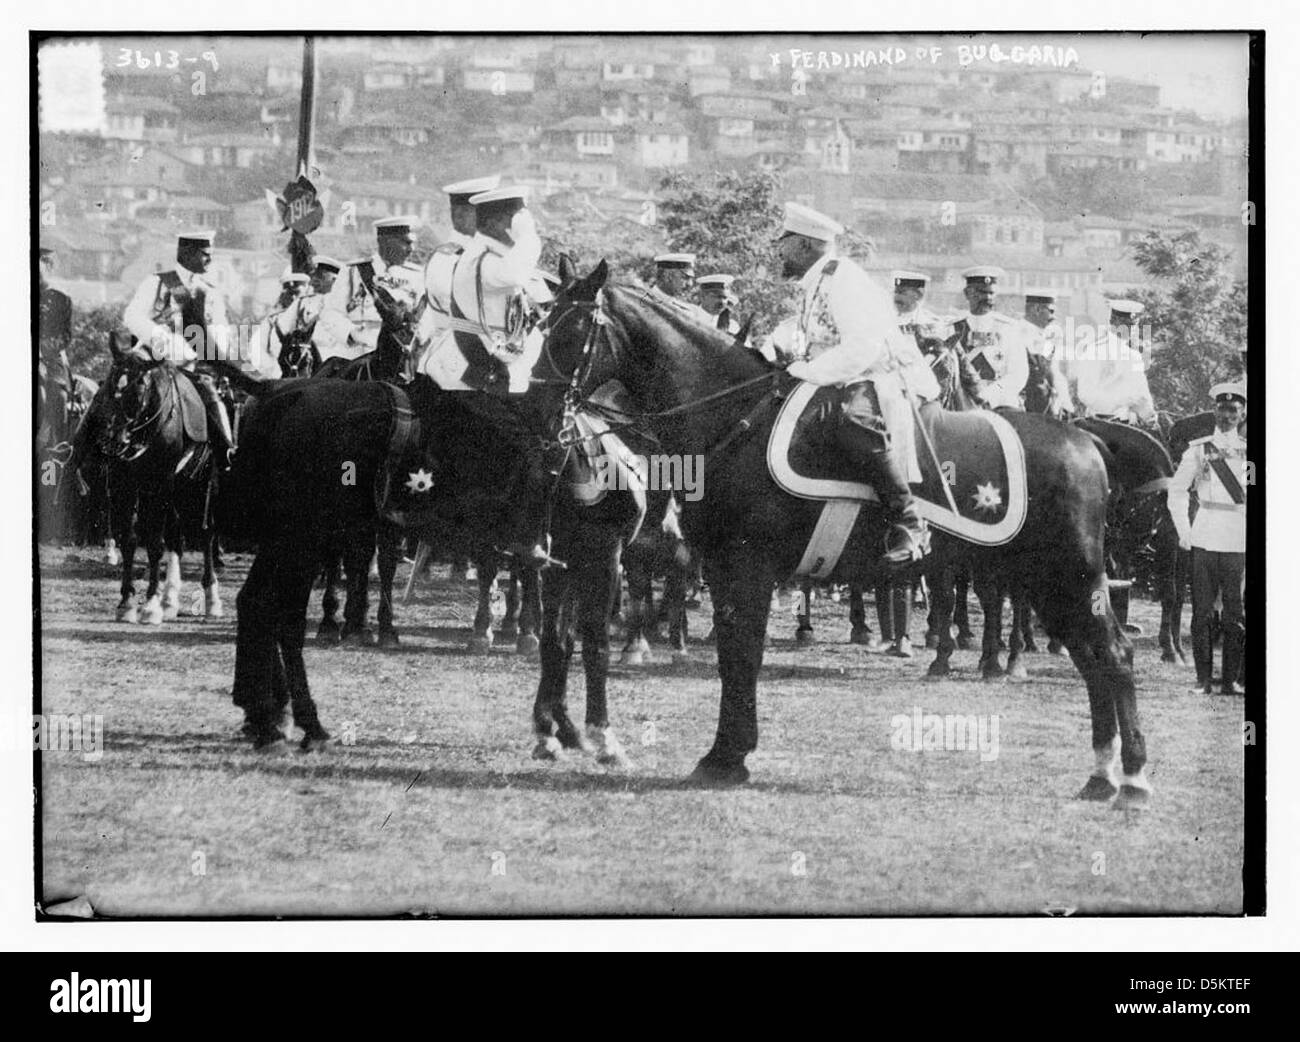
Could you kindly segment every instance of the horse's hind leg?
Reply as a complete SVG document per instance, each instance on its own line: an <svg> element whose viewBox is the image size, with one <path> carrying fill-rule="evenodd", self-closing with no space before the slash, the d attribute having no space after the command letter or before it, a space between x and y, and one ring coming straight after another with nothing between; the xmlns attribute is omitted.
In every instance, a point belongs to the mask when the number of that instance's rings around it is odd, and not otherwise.
<svg viewBox="0 0 1300 1042"><path fill-rule="evenodd" d="M980 570L973 576L973 584L984 616L982 646L979 668L985 680L995 680L1003 677L1005 672L999 661L999 648L1002 627L1001 622L1004 594L999 577L985 570Z"/></svg>
<svg viewBox="0 0 1300 1042"><path fill-rule="evenodd" d="M369 598L368 594L370 565L376 549L376 541L374 529L351 533L345 541L343 568L346 584L346 597L344 609L344 620L340 635L341 642L348 642L363 646L372 646L376 641L368 623Z"/></svg>
<svg viewBox="0 0 1300 1042"><path fill-rule="evenodd" d="M625 644L619 661L624 665L642 665L650 649L645 633L647 590L652 584L649 566L642 548L634 545L626 551L624 559L624 571L626 576L628 608L626 615L626 631Z"/></svg>
<svg viewBox="0 0 1300 1042"><path fill-rule="evenodd" d="M534 759L549 761L556 760L563 748L583 748L586 744L569 717L566 704L567 680L574 644L570 614L571 610L569 588L572 577L567 569L547 578L542 590L542 610L540 644L540 676L533 709L533 728L536 741L532 755Z"/></svg>
<svg viewBox="0 0 1300 1042"><path fill-rule="evenodd" d="M858 645L869 645L871 641L871 631L866 619L863 592L863 584L856 582L851 582L849 588L849 613L851 628L850 643Z"/></svg>
<svg viewBox="0 0 1300 1042"><path fill-rule="evenodd" d="M1027 679L1028 674L1022 659L1023 653L1028 650L1025 634L1028 629L1032 640L1032 611L1022 590L1013 587L1011 592L1012 620L1009 651L1006 669L1007 676L1017 679Z"/></svg>
<svg viewBox="0 0 1300 1042"><path fill-rule="evenodd" d="M303 654L306 628L306 615L316 571L314 560L291 559L280 562L277 567L274 607L275 615L275 634L292 711L294 724L305 733L300 746L305 752L322 749L330 736L321 725L314 702L311 698Z"/></svg>
<svg viewBox="0 0 1300 1042"><path fill-rule="evenodd" d="M341 624L338 616L340 605L338 591L341 575L341 556L337 553L331 553L321 571L323 583L322 606L322 617L316 632L316 641L330 645L337 644L341 638Z"/></svg>
<svg viewBox="0 0 1300 1042"><path fill-rule="evenodd" d="M968 565L963 564L956 567L953 574L954 596L954 606L951 619L957 626L956 647L961 650L970 650L974 643L974 634L970 627L968 602L970 589L972 582L972 571Z"/></svg>
<svg viewBox="0 0 1300 1042"><path fill-rule="evenodd" d="M393 622L393 585L398 561L401 555L401 529L385 526L378 533L379 601L377 614L378 626L378 646L383 647L399 647L399 636Z"/></svg>
<svg viewBox="0 0 1300 1042"><path fill-rule="evenodd" d="M683 560L684 555L673 551L669 553L665 574L662 603L668 610L668 641L674 661L683 661L688 657L686 605L687 589L690 578L689 561ZM586 646L584 639L584 655Z"/></svg>
<svg viewBox="0 0 1300 1042"><path fill-rule="evenodd" d="M928 668L928 677L946 677L951 673L950 658L956 646L952 634L952 619L954 607L954 588L953 573L950 566L936 565L927 570L928 584L931 594L931 610L932 628L936 641L936 656Z"/></svg>
<svg viewBox="0 0 1300 1042"><path fill-rule="evenodd" d="M277 688L284 685L276 632L276 573L275 558L280 548L266 546L260 548L236 600L237 612L235 667L232 695L234 704L245 712L243 733L259 749L284 740L281 695Z"/></svg>
<svg viewBox="0 0 1300 1042"><path fill-rule="evenodd" d="M1147 801L1150 788L1143 771L1146 760L1145 740L1140 728L1132 664L1133 650L1110 606L1106 579L1104 573L1072 598L1066 590L1038 588L1033 598L1050 635L1062 638L1086 683L1089 696L1095 768L1077 797L1081 799L1104 801L1116 794L1115 759L1118 752L1123 771L1116 807L1137 806Z"/></svg>

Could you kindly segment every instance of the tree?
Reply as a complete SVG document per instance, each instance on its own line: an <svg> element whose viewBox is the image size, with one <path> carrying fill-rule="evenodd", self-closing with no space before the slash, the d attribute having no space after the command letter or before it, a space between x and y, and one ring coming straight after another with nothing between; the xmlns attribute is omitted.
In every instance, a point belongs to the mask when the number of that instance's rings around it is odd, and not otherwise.
<svg viewBox="0 0 1300 1042"><path fill-rule="evenodd" d="M1208 389L1217 381L1238 376L1245 370L1241 356L1248 342L1247 317L1248 286L1244 280L1232 280L1226 268L1231 254L1222 246L1202 241L1196 229L1173 235L1151 230L1131 246L1135 260L1145 273L1157 281L1153 287L1134 295L1146 307L1140 321L1152 330L1154 345L1147 376L1157 406L1180 416L1208 409Z"/></svg>
<svg viewBox="0 0 1300 1042"><path fill-rule="evenodd" d="M123 329L122 318L125 307L124 302L109 304L101 304L87 310L74 306L73 312L71 345L69 349L69 361L74 372L85 375L99 382L103 381L107 375L111 361L108 339L111 332Z"/></svg>
<svg viewBox="0 0 1300 1042"><path fill-rule="evenodd" d="M762 172L715 171L707 174L672 173L661 180L658 219L671 251L695 253L698 273L729 273L738 276L735 290L740 302L736 313L741 321L752 317L755 339L772 329L780 319L792 313L793 284L782 281L773 246L782 225L781 182L776 176Z"/></svg>

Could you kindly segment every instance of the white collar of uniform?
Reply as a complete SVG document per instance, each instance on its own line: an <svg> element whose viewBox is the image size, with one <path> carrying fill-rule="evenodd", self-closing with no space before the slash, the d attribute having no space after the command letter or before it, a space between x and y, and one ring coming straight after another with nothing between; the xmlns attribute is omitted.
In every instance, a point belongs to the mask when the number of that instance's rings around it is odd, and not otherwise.
<svg viewBox="0 0 1300 1042"><path fill-rule="evenodd" d="M189 270L182 265L178 264L176 268L174 269L182 285L187 289L192 289L196 281L206 289L210 285L202 274Z"/></svg>
<svg viewBox="0 0 1300 1042"><path fill-rule="evenodd" d="M481 232L476 233L470 245L485 252L492 253L498 256L505 256L511 247Z"/></svg>
<svg viewBox="0 0 1300 1042"><path fill-rule="evenodd" d="M1212 436L1212 441L1219 449L1232 449L1240 447L1244 440L1237 429L1233 428L1227 431L1221 431L1216 428Z"/></svg>
<svg viewBox="0 0 1300 1042"><path fill-rule="evenodd" d="M373 271L377 274L383 274L387 271L389 266L376 251L371 258L371 264Z"/></svg>
<svg viewBox="0 0 1300 1042"><path fill-rule="evenodd" d="M474 241L474 236L468 235L452 228L449 234L447 241L464 249L468 249Z"/></svg>
<svg viewBox="0 0 1300 1042"><path fill-rule="evenodd" d="M1002 324L1003 316L994 310L978 316L968 311L965 316L968 327L979 332L987 332L996 326Z"/></svg>
<svg viewBox="0 0 1300 1042"><path fill-rule="evenodd" d="M802 292L807 293L813 289L822 275L823 270L830 261L838 259L834 249L830 249L812 265L799 280L799 285Z"/></svg>

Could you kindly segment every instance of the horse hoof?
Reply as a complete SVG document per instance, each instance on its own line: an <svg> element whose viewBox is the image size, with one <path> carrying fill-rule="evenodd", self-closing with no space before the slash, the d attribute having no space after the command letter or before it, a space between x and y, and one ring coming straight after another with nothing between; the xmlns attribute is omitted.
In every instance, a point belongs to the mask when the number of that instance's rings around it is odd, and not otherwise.
<svg viewBox="0 0 1300 1042"><path fill-rule="evenodd" d="M807 629L801 628L796 631L795 640L797 645L804 646L811 645L814 641L814 634L812 629Z"/></svg>
<svg viewBox="0 0 1300 1042"><path fill-rule="evenodd" d="M949 676L951 672L950 662L946 659L936 658L930 665L927 670L927 676L933 678L945 678Z"/></svg>
<svg viewBox="0 0 1300 1042"><path fill-rule="evenodd" d="M707 755L701 759L687 781L692 785L714 788L733 787L743 785L749 781L750 773L742 761L734 763L720 763L710 759Z"/></svg>
<svg viewBox="0 0 1300 1042"><path fill-rule="evenodd" d="M937 634L927 632L925 640L925 647L929 650L934 650L938 648L939 644L939 639Z"/></svg>
<svg viewBox="0 0 1300 1042"><path fill-rule="evenodd" d="M378 646L382 648L396 648L400 646L400 642L398 632L392 628L382 628L379 632L377 640Z"/></svg>
<svg viewBox="0 0 1300 1042"><path fill-rule="evenodd" d="M558 738L551 736L537 738L537 743L532 752L532 758L539 761L554 762L558 760L562 753L562 746Z"/></svg>
<svg viewBox="0 0 1300 1042"><path fill-rule="evenodd" d="M1106 778L1096 775L1091 775L1081 790L1076 795L1075 799L1099 802L1108 802L1118 791L1115 785Z"/></svg>
<svg viewBox="0 0 1300 1042"><path fill-rule="evenodd" d="M333 646L339 644L342 638L341 627L337 621L330 619L323 619L317 629L315 639L320 643Z"/></svg>
<svg viewBox="0 0 1300 1042"><path fill-rule="evenodd" d="M956 646L958 650L972 650L974 646L974 640L973 635L959 635L956 640Z"/></svg>
<svg viewBox="0 0 1300 1042"><path fill-rule="evenodd" d="M1013 665L1008 665L1004 675L1008 678L1018 680L1027 680L1028 676L1027 669L1023 663L1018 662Z"/></svg>
<svg viewBox="0 0 1300 1042"><path fill-rule="evenodd" d="M639 666L644 664L645 658L645 653L638 649L625 649L620 656L620 664L630 666Z"/></svg>
<svg viewBox="0 0 1300 1042"><path fill-rule="evenodd" d="M298 747L302 753L322 753L328 751L331 745L330 735L322 733L321 735L304 735Z"/></svg>
<svg viewBox="0 0 1300 1042"><path fill-rule="evenodd" d="M691 659L689 652L686 650L674 650L671 655L671 661L675 664L688 663Z"/></svg>
<svg viewBox="0 0 1300 1042"><path fill-rule="evenodd" d="M216 619L224 618L225 615L223 602L219 600L215 600L205 606L205 615L207 618Z"/></svg>
<svg viewBox="0 0 1300 1042"><path fill-rule="evenodd" d="M902 658L912 658L914 655L910 640L906 638L900 638L887 652L892 656Z"/></svg>
<svg viewBox="0 0 1300 1042"><path fill-rule="evenodd" d="M540 643L536 635L530 633L526 633L518 636L516 643L516 653L523 656L530 657L537 655L539 651Z"/></svg>
<svg viewBox="0 0 1300 1042"><path fill-rule="evenodd" d="M116 621L123 623L137 624L139 620L137 605L133 602L118 607L116 611Z"/></svg>
<svg viewBox="0 0 1300 1042"><path fill-rule="evenodd" d="M1140 787L1127 784L1122 784L1112 806L1113 810L1139 810L1144 809L1149 805L1151 797L1149 790Z"/></svg>
<svg viewBox="0 0 1300 1042"><path fill-rule="evenodd" d="M849 642L854 645L870 645L872 641L872 634L871 630L864 627L854 627L851 631Z"/></svg>
<svg viewBox="0 0 1300 1042"><path fill-rule="evenodd" d="M502 626L499 630L497 634L498 639L505 641L516 641L520 635L517 625L510 625L508 626Z"/></svg>
<svg viewBox="0 0 1300 1042"><path fill-rule="evenodd" d="M1040 650L1036 642L1032 640L1025 640L1023 650L1026 653L1036 654Z"/></svg>
<svg viewBox="0 0 1300 1042"><path fill-rule="evenodd" d="M267 755L282 755L288 751L287 740L283 731L277 728L269 730L253 730L248 736L252 739L254 751Z"/></svg>
<svg viewBox="0 0 1300 1042"><path fill-rule="evenodd" d="M340 644L361 647L372 647L377 645L376 633L367 626L354 629L345 628L341 631Z"/></svg>
<svg viewBox="0 0 1300 1042"><path fill-rule="evenodd" d="M596 762L602 766L620 769L630 768L632 764L621 742L610 728L589 725L586 730L586 738L588 745L596 754Z"/></svg>
<svg viewBox="0 0 1300 1042"><path fill-rule="evenodd" d="M109 548L105 554L106 563L110 566L117 566L121 564L121 556L119 551L115 548Z"/></svg>
<svg viewBox="0 0 1300 1042"><path fill-rule="evenodd" d="M1172 664L1178 663L1179 659L1172 651L1167 650L1162 652L1161 659L1161 663Z"/></svg>
<svg viewBox="0 0 1300 1042"><path fill-rule="evenodd" d="M1048 653L1053 655L1062 656L1067 654L1065 647L1061 642L1053 640L1048 643Z"/></svg>
<svg viewBox="0 0 1300 1042"><path fill-rule="evenodd" d="M480 655L488 654L492 648L493 642L492 638L490 634L475 634L469 639L468 648L471 654Z"/></svg>
<svg viewBox="0 0 1300 1042"><path fill-rule="evenodd" d="M155 599L147 602L141 611L139 617L140 624L151 625L161 625L164 618L164 613L160 604Z"/></svg>
<svg viewBox="0 0 1300 1042"><path fill-rule="evenodd" d="M567 718L557 723L554 736L562 749L587 754L595 753L596 748L584 733L576 728ZM592 728L588 727L588 733L592 732Z"/></svg>

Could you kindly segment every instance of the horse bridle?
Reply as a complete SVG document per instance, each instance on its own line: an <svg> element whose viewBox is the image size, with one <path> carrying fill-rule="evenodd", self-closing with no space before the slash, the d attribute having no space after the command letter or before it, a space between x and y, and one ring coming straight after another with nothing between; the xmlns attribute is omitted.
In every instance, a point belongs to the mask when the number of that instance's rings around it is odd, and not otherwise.
<svg viewBox="0 0 1300 1042"><path fill-rule="evenodd" d="M119 424L109 424L109 436L106 450L109 455L123 462L130 462L137 459L147 451L149 445L136 443L136 436L160 421L168 418L177 406L178 394L165 395L159 387L159 407L151 414L139 419L138 412L145 411L143 400L136 416ZM143 384L155 377L161 370L161 361L142 368L136 382ZM124 435L124 445L120 448L114 448L115 435ZM120 404L122 389L115 389L111 397ZM172 379L177 379L173 372Z"/></svg>

